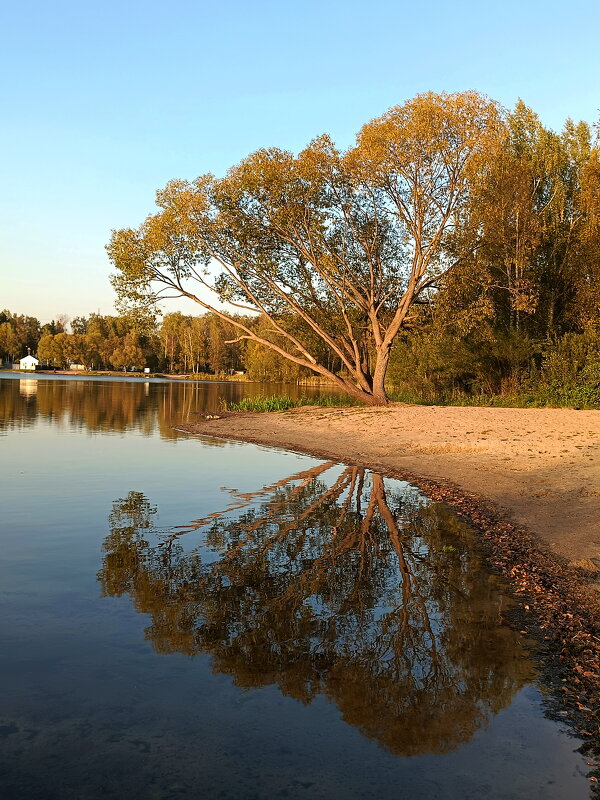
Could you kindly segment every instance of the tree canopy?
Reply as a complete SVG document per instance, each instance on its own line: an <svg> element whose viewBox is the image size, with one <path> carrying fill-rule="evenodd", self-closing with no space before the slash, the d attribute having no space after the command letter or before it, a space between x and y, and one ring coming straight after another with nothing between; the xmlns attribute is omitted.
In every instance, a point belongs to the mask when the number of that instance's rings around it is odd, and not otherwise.
<svg viewBox="0 0 600 800"><path fill-rule="evenodd" d="M139 228L114 231L107 250L117 272L112 281L122 302L140 306L168 296L185 296L233 324L240 340L249 339L333 381L351 394L371 403L386 403L385 380L392 345L399 332L413 324L415 305L424 299L442 276L470 256L478 243L473 240L468 251L455 252L456 228L467 210L472 191L486 169L488 154L498 148L502 137L501 115L496 104L477 92L420 95L364 126L354 147L341 153L326 135L316 139L298 155L276 149L258 150L220 179L207 174L192 182L174 180L156 194L159 212L148 217ZM268 331L250 325L222 309L217 299L245 313L259 311L268 322ZM340 368L332 367L331 354Z"/></svg>

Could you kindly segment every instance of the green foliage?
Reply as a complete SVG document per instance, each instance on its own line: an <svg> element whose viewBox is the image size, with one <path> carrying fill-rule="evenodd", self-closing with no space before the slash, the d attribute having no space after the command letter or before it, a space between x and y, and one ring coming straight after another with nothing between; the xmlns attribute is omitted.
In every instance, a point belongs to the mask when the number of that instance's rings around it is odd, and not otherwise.
<svg viewBox="0 0 600 800"><path fill-rule="evenodd" d="M26 355L29 349L34 353L40 334L40 324L38 319L30 316L13 314L5 308L0 314L0 360L7 358L13 361Z"/></svg>
<svg viewBox="0 0 600 800"><path fill-rule="evenodd" d="M542 364L542 379L538 385L538 389L542 389L549 403L562 406L593 407L600 407L600 333L588 331L582 334L567 334L545 352Z"/></svg>
<svg viewBox="0 0 600 800"><path fill-rule="evenodd" d="M158 338L160 342L160 351L158 355L162 368L172 373L205 373L226 374L243 369L244 343L230 341L236 338L235 329L225 320L214 314L206 314L199 316L186 316L178 312L165 315L158 330ZM254 323L253 318L246 318L249 325Z"/></svg>
<svg viewBox="0 0 600 800"><path fill-rule="evenodd" d="M590 330L579 334L569 333L554 342L538 342L517 331L505 333L482 329L479 334L461 338L447 331L405 337L398 341L393 352L389 374L391 388L388 394L392 400L413 403L518 407L551 405L600 408L600 333Z"/></svg>

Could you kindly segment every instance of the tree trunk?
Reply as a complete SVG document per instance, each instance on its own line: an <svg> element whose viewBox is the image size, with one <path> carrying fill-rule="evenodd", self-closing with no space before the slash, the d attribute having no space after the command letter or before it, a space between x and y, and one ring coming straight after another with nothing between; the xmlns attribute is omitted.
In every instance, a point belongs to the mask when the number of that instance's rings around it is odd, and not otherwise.
<svg viewBox="0 0 600 800"><path fill-rule="evenodd" d="M389 363L391 348L391 344L384 344L378 349L375 370L373 377L373 389L374 405L385 405L389 404L389 399L386 392L385 385L385 380Z"/></svg>

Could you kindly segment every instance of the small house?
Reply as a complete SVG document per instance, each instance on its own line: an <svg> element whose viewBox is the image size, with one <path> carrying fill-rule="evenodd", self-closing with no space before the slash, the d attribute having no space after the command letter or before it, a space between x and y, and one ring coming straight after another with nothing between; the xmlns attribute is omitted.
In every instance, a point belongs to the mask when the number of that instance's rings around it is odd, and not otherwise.
<svg viewBox="0 0 600 800"><path fill-rule="evenodd" d="M38 359L30 355L28 355L18 361L19 370L28 371L35 371L40 363Z"/></svg>

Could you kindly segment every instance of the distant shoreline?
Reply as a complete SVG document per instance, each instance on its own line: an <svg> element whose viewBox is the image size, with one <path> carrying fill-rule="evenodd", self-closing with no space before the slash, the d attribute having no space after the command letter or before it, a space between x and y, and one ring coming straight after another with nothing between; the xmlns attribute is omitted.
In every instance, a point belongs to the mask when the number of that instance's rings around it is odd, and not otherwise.
<svg viewBox="0 0 600 800"><path fill-rule="evenodd" d="M246 385L254 382L221 376L213 378L193 378L188 376L170 375L152 373L148 374L143 373L105 372L87 372L62 370L58 371L30 371L0 370L0 377L19 379L53 379L67 378L73 380L109 380L143 382L172 382L225 383L238 383Z"/></svg>
<svg viewBox="0 0 600 800"><path fill-rule="evenodd" d="M33 371L8 369L0 369L0 376L25 378L48 377L52 378L62 376L85 379L98 378L128 380L141 380L217 383L236 383L248 385L288 384L289 382L276 380L264 381L249 378L242 375L209 375L202 373L198 375L193 373L187 374L159 373L126 372L115 370L88 371L76 370L37 370ZM320 381L308 380L289 384L309 388L326 387L338 392L337 387L330 382L324 380Z"/></svg>

